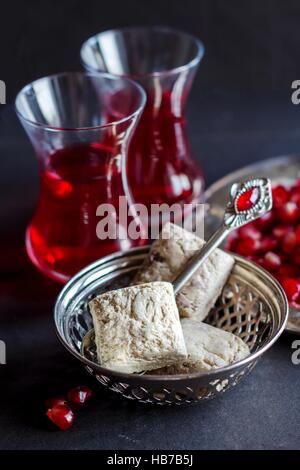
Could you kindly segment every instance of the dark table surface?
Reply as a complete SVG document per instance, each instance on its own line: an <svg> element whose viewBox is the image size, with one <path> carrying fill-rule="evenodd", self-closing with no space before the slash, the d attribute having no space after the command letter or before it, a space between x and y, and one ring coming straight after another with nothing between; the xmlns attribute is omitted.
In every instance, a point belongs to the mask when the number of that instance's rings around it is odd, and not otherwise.
<svg viewBox="0 0 300 470"><path fill-rule="evenodd" d="M31 147L17 121L12 108L8 105L0 108L0 165L1 263L0 338L7 344L7 365L0 367L0 449L295 449L300 448L300 366L293 365L291 360L293 335L285 333L262 359L252 373L235 388L217 399L192 407L154 407L127 401L95 384L85 371L59 344L54 334L52 314L53 305L60 287L43 277L29 262L24 249L24 232L31 215L37 195L38 181L36 162ZM197 159L203 164L207 185L232 170L249 163L276 155L299 152L300 148L300 109L291 104L289 88L284 95L271 94L262 96L214 90L209 92L195 88L191 100L189 128L192 145ZM65 392L70 387L81 383L89 384L95 391L95 398L88 408L77 416L76 425L68 432L53 431L43 417L43 398Z"/></svg>

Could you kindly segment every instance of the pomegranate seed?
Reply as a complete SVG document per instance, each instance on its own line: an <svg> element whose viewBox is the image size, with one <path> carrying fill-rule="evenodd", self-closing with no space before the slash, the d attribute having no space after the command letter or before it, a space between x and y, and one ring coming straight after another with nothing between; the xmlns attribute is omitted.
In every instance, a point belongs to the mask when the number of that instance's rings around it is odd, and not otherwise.
<svg viewBox="0 0 300 470"><path fill-rule="evenodd" d="M257 257L254 255L248 255L247 258L248 260L253 262L257 262Z"/></svg>
<svg viewBox="0 0 300 470"><path fill-rule="evenodd" d="M300 285L296 280L292 278L286 277L287 278L282 278L281 283L284 290L287 296L289 301L291 301L291 302L296 300L300 291Z"/></svg>
<svg viewBox="0 0 300 470"><path fill-rule="evenodd" d="M269 211L264 214L254 222L254 225L259 229L263 231L267 230L272 224L274 220L274 213L273 211Z"/></svg>
<svg viewBox="0 0 300 470"><path fill-rule="evenodd" d="M293 252L295 249L297 244L295 232L291 232L287 234L286 234L283 239L282 242L282 248L284 252L288 254Z"/></svg>
<svg viewBox="0 0 300 470"><path fill-rule="evenodd" d="M279 243L277 239L270 236L267 236L261 240L260 245L260 251L263 253L267 253L265 252L276 250L277 246L278 248Z"/></svg>
<svg viewBox="0 0 300 470"><path fill-rule="evenodd" d="M283 238L286 235L293 230L292 227L288 226L278 225L273 228L272 234L275 238L279 240Z"/></svg>
<svg viewBox="0 0 300 470"><path fill-rule="evenodd" d="M68 403L66 399L67 398L62 397L53 397L55 398L50 398L46 400L45 401L45 405L47 408L51 408L55 406L60 405L64 406L67 405L68 407Z"/></svg>
<svg viewBox="0 0 300 470"><path fill-rule="evenodd" d="M281 263L281 259L279 255L273 252L270 251L266 253L263 260L263 264L266 269L273 271L280 267Z"/></svg>
<svg viewBox="0 0 300 470"><path fill-rule="evenodd" d="M300 186L296 187L295 186L291 188L290 193L290 201L295 202L298 206L300 203Z"/></svg>
<svg viewBox="0 0 300 470"><path fill-rule="evenodd" d="M288 199L288 193L287 189L283 186L281 185L277 185L279 186L275 186L272 190L273 202L273 207L277 208L281 208L287 203Z"/></svg>
<svg viewBox="0 0 300 470"><path fill-rule="evenodd" d="M255 262L260 265L263 266L264 266L264 258L260 257L256 257Z"/></svg>
<svg viewBox="0 0 300 470"><path fill-rule="evenodd" d="M250 238L258 240L262 236L260 231L252 225L251 224L247 224L239 229L239 234L241 238Z"/></svg>
<svg viewBox="0 0 300 470"><path fill-rule="evenodd" d="M257 251L259 250L260 244L258 240L249 237L240 240L237 245L236 250L238 253L244 256L248 256L252 255Z"/></svg>
<svg viewBox="0 0 300 470"><path fill-rule="evenodd" d="M291 258L292 263L297 266L300 266L300 254L298 253L294 254L296 255L292 254L290 258Z"/></svg>
<svg viewBox="0 0 300 470"><path fill-rule="evenodd" d="M239 212L245 211L250 209L255 205L259 198L260 193L258 188L257 187L249 189L240 195L237 201L236 207Z"/></svg>
<svg viewBox="0 0 300 470"><path fill-rule="evenodd" d="M298 245L300 245L300 225L297 225L295 229L296 240Z"/></svg>
<svg viewBox="0 0 300 470"><path fill-rule="evenodd" d="M291 306L295 308L300 309L300 292L297 297L292 301L290 303ZM300 279L299 277L295 279L300 287Z"/></svg>
<svg viewBox="0 0 300 470"><path fill-rule="evenodd" d="M48 418L58 427L62 430L66 430L70 428L72 425L74 421L74 414L71 408L67 405L57 405L50 408L48 409L46 415L47 413Z"/></svg>
<svg viewBox="0 0 300 470"><path fill-rule="evenodd" d="M238 230L235 237L230 238L228 245L229 250L236 252L261 265L270 271L282 284L286 292L291 305L295 305L300 309L300 177L291 188L287 188L282 185L279 185L272 188L273 198L273 209L259 218L254 222ZM259 192L258 188L252 188L256 191L249 190L242 194L237 202L237 209L241 211L246 210L253 206L256 202L259 196Z"/></svg>
<svg viewBox="0 0 300 470"><path fill-rule="evenodd" d="M291 201L286 203L284 207L281 207L278 211L278 217L281 222L288 223L294 223L298 220L299 216L299 211L298 207L296 203Z"/></svg>
<svg viewBox="0 0 300 470"><path fill-rule="evenodd" d="M229 251L235 251L237 242L238 240L238 235L237 231L233 231L228 237L225 244L225 249Z"/></svg>
<svg viewBox="0 0 300 470"><path fill-rule="evenodd" d="M226 242L225 249L225 250L233 252L237 251L236 250L236 240L229 240Z"/></svg>
<svg viewBox="0 0 300 470"><path fill-rule="evenodd" d="M298 274L299 276L299 269L295 266L288 264L282 264L278 269L278 275L284 277L296 277Z"/></svg>
<svg viewBox="0 0 300 470"><path fill-rule="evenodd" d="M290 302L289 303L290 306L298 310L300 309L300 301L299 296L296 301Z"/></svg>
<svg viewBox="0 0 300 470"><path fill-rule="evenodd" d="M71 405L76 409L77 409L83 406L86 402L90 400L92 396L92 390L85 386L79 386L72 389L68 392L68 399Z"/></svg>

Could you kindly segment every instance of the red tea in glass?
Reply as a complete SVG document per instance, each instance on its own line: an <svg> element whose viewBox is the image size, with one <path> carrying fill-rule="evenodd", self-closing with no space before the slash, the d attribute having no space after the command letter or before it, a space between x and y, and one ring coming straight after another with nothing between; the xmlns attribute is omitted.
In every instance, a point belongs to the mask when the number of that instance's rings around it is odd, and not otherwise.
<svg viewBox="0 0 300 470"><path fill-rule="evenodd" d="M40 178L40 195L35 213L26 233L26 245L29 256L36 266L48 276L63 282L89 263L105 255L145 243L141 238L134 240L129 237L99 239L97 232L98 217L97 208L102 204L111 204L116 210L116 226L121 225L118 216L119 196L127 197L129 206L132 202L124 170L124 160L129 139L145 101L144 92L139 86L128 80L100 74L96 76L80 73L78 74L64 74L38 80L21 91L16 100L17 111L38 155ZM135 217L134 223L141 225L140 221ZM127 227L121 227L124 233Z"/></svg>
<svg viewBox="0 0 300 470"><path fill-rule="evenodd" d="M167 204L182 203L188 204L200 200L203 189L203 174L192 158L186 130L186 118L184 114L177 115L172 112L172 92L164 91L161 97L160 106L156 109L156 95L148 95L147 103L140 122L130 144L127 169L129 182L132 189L135 200L143 203L149 208L151 203ZM181 97L183 102L185 97Z"/></svg>
<svg viewBox="0 0 300 470"><path fill-rule="evenodd" d="M129 76L140 83L147 93L147 103L130 145L127 163L128 180L136 202L144 203L149 209L151 204L174 203L186 204L200 201L204 187L202 171L192 156L187 136L185 111L187 100L196 70L203 56L204 50L202 43L190 35L167 28L155 27L151 28L130 28L106 31L91 38L81 48L81 58L86 69L90 71L107 71L118 76ZM151 220L152 225L158 221Z"/></svg>

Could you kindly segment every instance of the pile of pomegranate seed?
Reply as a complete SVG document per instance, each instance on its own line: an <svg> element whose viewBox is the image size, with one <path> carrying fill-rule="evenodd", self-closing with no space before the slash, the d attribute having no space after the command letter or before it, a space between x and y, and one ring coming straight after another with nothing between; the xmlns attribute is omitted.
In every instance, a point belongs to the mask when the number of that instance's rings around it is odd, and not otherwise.
<svg viewBox="0 0 300 470"><path fill-rule="evenodd" d="M237 253L261 265L275 276L284 288L290 304L296 308L300 308L300 178L290 187L286 187L282 185L277 185L272 187L273 203L273 209L255 221L239 229L228 237L226 248L230 251Z"/></svg>
<svg viewBox="0 0 300 470"><path fill-rule="evenodd" d="M92 396L92 391L88 387L84 386L79 386L71 389L67 394L67 398L63 397L57 397L46 400L45 404L47 408L46 415L56 426L62 430L66 430L70 428L73 424L75 417L74 411L72 410L77 410L81 408L89 401Z"/></svg>

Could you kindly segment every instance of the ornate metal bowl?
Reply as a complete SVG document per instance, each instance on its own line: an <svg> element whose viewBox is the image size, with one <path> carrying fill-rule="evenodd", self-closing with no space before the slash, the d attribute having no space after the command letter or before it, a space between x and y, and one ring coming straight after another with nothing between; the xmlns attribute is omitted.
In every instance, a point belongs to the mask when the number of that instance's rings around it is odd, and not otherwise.
<svg viewBox="0 0 300 470"><path fill-rule="evenodd" d="M64 347L84 365L88 372L94 376L96 380L110 389L121 394L125 397L146 403L167 404L178 404L193 403L213 398L234 386L253 369L259 359L278 338L284 329L288 314L288 306L285 294L279 284L263 269L239 256L235 256L235 267L215 307L210 313L206 322L240 336L249 346L251 354L243 360L232 365L207 372L184 375L168 376L125 374L106 369L81 354L82 341L87 332L93 327L87 304L90 299L103 291L128 285L135 272L141 265L150 247L143 247L103 258L84 269L69 281L60 294L56 302L54 316L57 334Z"/></svg>

